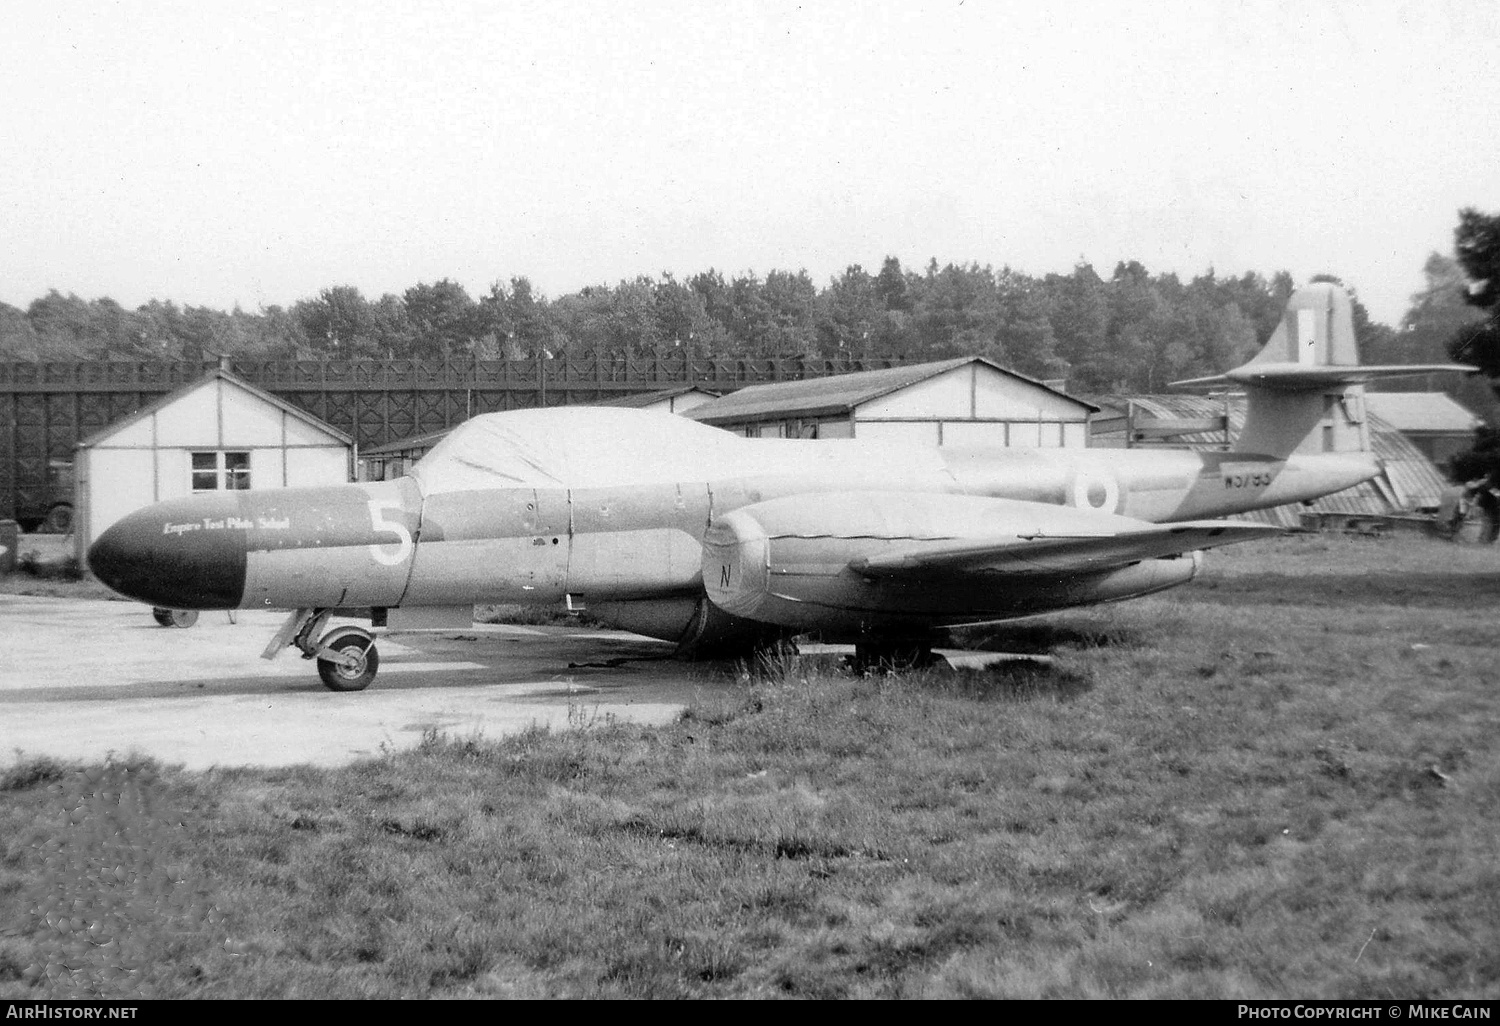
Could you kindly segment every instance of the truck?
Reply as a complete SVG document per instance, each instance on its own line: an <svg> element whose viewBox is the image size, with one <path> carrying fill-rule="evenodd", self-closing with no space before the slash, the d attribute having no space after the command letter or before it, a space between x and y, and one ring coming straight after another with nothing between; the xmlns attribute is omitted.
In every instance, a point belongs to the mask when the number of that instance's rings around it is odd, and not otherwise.
<svg viewBox="0 0 1500 1026"><path fill-rule="evenodd" d="M74 474L72 461L54 458L48 461L45 483L41 488L17 489L14 518L27 533L41 530L48 533L68 534L73 528Z"/></svg>

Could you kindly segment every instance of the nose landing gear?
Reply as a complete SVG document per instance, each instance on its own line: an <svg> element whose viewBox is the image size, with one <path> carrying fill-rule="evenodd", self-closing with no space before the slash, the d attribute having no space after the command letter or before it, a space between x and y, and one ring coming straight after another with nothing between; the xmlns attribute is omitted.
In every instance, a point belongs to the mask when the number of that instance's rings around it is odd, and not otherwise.
<svg viewBox="0 0 1500 1026"><path fill-rule="evenodd" d="M284 648L294 644L303 654L303 659L317 659L319 676L328 689L339 692L362 691L372 683L378 671L379 659L374 636L362 628L349 625L337 627L313 641L327 624L333 609L296 609L262 653L262 658L273 659Z"/></svg>
<svg viewBox="0 0 1500 1026"><path fill-rule="evenodd" d="M195 625L199 616L198 612L194 610L173 610L157 607L153 607L152 611L154 620L159 626L166 627L189 628Z"/></svg>
<svg viewBox="0 0 1500 1026"><path fill-rule="evenodd" d="M372 634L357 627L341 627L324 636L319 643L316 655L319 675L327 689L339 692L363 690L373 681L378 671L379 657Z"/></svg>

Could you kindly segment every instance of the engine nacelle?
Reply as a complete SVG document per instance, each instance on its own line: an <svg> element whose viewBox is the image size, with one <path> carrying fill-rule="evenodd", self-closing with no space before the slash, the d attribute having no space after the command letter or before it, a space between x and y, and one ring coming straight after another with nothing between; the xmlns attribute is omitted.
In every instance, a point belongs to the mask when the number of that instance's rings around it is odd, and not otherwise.
<svg viewBox="0 0 1500 1026"><path fill-rule="evenodd" d="M700 596L655 600L608 601L589 605L589 612L602 622L617 628L677 643L677 655L695 658L707 658L742 654L759 644L766 644L789 633L776 625L743 619L732 615Z"/></svg>
<svg viewBox="0 0 1500 1026"><path fill-rule="evenodd" d="M875 631L918 632L934 626L1001 619L1148 594L1191 581L1201 563L1195 554L1148 560L1100 571L1032 574L940 571L903 577L865 576L849 568L852 562L897 551L911 553L972 539L1027 539L1042 535L1107 533L1141 525L1133 519L1077 509L971 496L898 493L828 493L779 499L740 508L714 520L704 538L703 579L709 599L735 617L834 635L863 635Z"/></svg>

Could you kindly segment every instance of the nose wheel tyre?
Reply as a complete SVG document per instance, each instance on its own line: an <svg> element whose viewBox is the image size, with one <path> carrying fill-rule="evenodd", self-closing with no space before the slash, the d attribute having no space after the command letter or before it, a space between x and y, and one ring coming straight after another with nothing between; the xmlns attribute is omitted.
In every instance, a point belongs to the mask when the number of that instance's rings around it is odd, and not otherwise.
<svg viewBox="0 0 1500 1026"><path fill-rule="evenodd" d="M325 686L332 691L348 692L365 690L375 678L380 663L373 638L361 632L343 634L323 644L317 658L318 672Z"/></svg>
<svg viewBox="0 0 1500 1026"><path fill-rule="evenodd" d="M153 608L153 617L159 626L166 627L188 628L195 625L198 619L198 612L193 610L172 610L161 608Z"/></svg>

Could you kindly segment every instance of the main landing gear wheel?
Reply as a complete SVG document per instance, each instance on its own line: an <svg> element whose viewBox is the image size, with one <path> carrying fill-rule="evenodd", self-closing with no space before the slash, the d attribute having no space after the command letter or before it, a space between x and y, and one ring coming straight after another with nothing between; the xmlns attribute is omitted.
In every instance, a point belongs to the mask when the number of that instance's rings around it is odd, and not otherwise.
<svg viewBox="0 0 1500 1026"><path fill-rule="evenodd" d="M190 628L196 624L199 615L197 611L191 610L171 610L163 608L154 607L152 611L154 620L162 627Z"/></svg>
<svg viewBox="0 0 1500 1026"><path fill-rule="evenodd" d="M378 673L379 659L373 636L357 628L345 628L334 632L321 643L317 659L318 672L325 686L332 691L341 692L361 691L368 687Z"/></svg>
<svg viewBox="0 0 1500 1026"><path fill-rule="evenodd" d="M780 636L758 643L753 649L753 658L757 667L765 670L779 672L796 672L801 654L794 637Z"/></svg>

